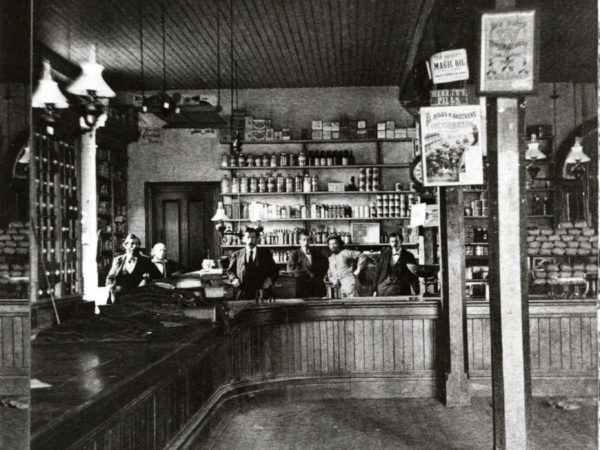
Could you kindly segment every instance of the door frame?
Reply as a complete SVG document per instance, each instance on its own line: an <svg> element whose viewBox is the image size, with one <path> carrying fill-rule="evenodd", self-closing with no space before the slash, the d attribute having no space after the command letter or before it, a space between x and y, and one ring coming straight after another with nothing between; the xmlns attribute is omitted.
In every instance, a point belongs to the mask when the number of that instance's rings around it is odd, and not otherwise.
<svg viewBox="0 0 600 450"><path fill-rule="evenodd" d="M203 190L210 190L214 189L220 193L220 182L188 181L186 182L144 182L145 202L145 246L148 252L151 250L153 231L153 222L155 214L153 207L153 201L155 194L167 192L180 192L184 190L192 191ZM218 250L219 244L218 237L215 233L214 242L214 248ZM216 211L218 205L214 204L214 211Z"/></svg>

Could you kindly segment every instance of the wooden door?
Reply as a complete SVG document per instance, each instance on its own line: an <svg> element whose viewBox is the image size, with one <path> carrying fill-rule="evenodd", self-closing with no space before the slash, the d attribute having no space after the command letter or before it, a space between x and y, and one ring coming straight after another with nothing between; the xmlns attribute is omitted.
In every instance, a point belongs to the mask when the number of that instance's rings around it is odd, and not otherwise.
<svg viewBox="0 0 600 450"><path fill-rule="evenodd" d="M162 242L167 246L169 259L173 259L188 270L196 270L201 268L201 263L204 258L213 257L218 254L218 234L211 220L217 208L219 189L219 183L200 182L196 183L146 183L146 245L148 252L155 243Z"/></svg>

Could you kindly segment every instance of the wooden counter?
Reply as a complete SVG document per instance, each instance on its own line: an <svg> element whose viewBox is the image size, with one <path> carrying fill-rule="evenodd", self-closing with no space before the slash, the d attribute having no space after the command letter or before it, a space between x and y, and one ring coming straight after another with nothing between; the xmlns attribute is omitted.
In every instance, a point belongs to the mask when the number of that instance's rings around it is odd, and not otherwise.
<svg viewBox="0 0 600 450"><path fill-rule="evenodd" d="M89 372L71 376L68 386L81 385L83 403L63 400L62 405L72 403L71 408L53 418L55 425L44 425L38 412L53 398L51 394L34 393L32 401L33 448L63 448L68 444L76 448L176 448L192 441L199 433L211 429L207 426L226 400L258 393L306 398L439 396L444 373L438 349L443 348L439 340L442 314L440 300L414 301L385 298L358 298L341 300L282 300L261 305L250 302L230 302L233 320L230 334L222 335L217 328L205 328L186 336L186 343L137 343L124 355L121 344L97 344L89 349L96 357L95 385L85 385L91 380ZM596 342L593 338L596 329L594 301L532 301L530 310L534 394L565 393L572 395L588 394L595 378ZM490 370L489 311L487 303L469 303L467 309L469 377L475 394L489 395ZM63 348L48 364L60 364L68 350ZM112 372L123 365L128 369L116 381ZM44 350L34 346L34 360ZM103 357L115 360L105 364ZM52 394L60 397L59 389Z"/></svg>

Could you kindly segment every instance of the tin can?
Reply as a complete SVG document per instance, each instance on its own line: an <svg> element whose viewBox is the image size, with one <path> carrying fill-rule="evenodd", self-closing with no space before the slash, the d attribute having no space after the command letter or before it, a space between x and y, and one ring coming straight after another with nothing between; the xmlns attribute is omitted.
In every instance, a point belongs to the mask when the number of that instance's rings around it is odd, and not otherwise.
<svg viewBox="0 0 600 450"><path fill-rule="evenodd" d="M276 192L276 182L274 177L270 176L269 176L267 180L267 188L268 192Z"/></svg>
<svg viewBox="0 0 600 450"><path fill-rule="evenodd" d="M311 186L312 192L318 192L318 177L317 175L313 175L311 181Z"/></svg>
<svg viewBox="0 0 600 450"><path fill-rule="evenodd" d="M249 180L250 193L257 193L258 191L258 179L254 177L251 177Z"/></svg>
<svg viewBox="0 0 600 450"><path fill-rule="evenodd" d="M277 179L277 183L276 181L277 187L277 192L285 192L285 180L281 174L278 174Z"/></svg>
<svg viewBox="0 0 600 450"><path fill-rule="evenodd" d="M300 175L296 175L294 179L295 181L295 192L302 192L303 190L303 177Z"/></svg>
<svg viewBox="0 0 600 450"><path fill-rule="evenodd" d="M286 192L294 192L294 190L295 184L294 179L292 176L288 176L286 179Z"/></svg>
<svg viewBox="0 0 600 450"><path fill-rule="evenodd" d="M247 177L241 177L240 180L240 193L247 193L248 191L249 185L249 181Z"/></svg>

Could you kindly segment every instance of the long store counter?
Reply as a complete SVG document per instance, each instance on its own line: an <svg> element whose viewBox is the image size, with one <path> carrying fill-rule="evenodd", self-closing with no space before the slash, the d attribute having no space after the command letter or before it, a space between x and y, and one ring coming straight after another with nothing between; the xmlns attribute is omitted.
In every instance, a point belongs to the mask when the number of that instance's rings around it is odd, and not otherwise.
<svg viewBox="0 0 600 450"><path fill-rule="evenodd" d="M279 300L258 306L250 302L229 302L232 318L228 333L218 326L194 326L174 339L158 339L146 343L33 345L34 361L44 361L33 366L32 376L53 386L32 391L32 448L180 448L210 430L210 423L227 400L260 392L295 397L424 397L441 395L444 377L444 323L440 300L412 301L395 298L357 298L338 300ZM596 371L596 310L594 301L536 301L530 304L530 319L533 390L536 395L592 395ZM467 306L468 367L474 395L490 395L491 351L489 336L489 311L487 303L472 303Z"/></svg>

